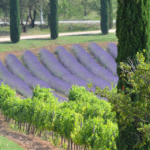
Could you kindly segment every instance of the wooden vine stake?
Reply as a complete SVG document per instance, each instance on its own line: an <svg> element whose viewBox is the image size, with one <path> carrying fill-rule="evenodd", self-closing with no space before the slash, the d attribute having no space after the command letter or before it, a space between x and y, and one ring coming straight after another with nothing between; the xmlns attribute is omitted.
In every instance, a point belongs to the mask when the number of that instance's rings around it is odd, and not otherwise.
<svg viewBox="0 0 150 150"><path fill-rule="evenodd" d="M45 130L45 139L47 140L48 139L47 134L47 130Z"/></svg>
<svg viewBox="0 0 150 150"><path fill-rule="evenodd" d="M61 136L61 147L63 147L63 136Z"/></svg>
<svg viewBox="0 0 150 150"><path fill-rule="evenodd" d="M75 146L77 147L77 150L78 150L79 145Z"/></svg>
<svg viewBox="0 0 150 150"><path fill-rule="evenodd" d="M70 139L68 139L68 150L70 150Z"/></svg>
<svg viewBox="0 0 150 150"><path fill-rule="evenodd" d="M54 111L53 109L52 121L53 123L54 115ZM54 134L52 130L52 140L54 140Z"/></svg>
<svg viewBox="0 0 150 150"><path fill-rule="evenodd" d="M71 150L73 150L73 143L71 139Z"/></svg>
<svg viewBox="0 0 150 150"><path fill-rule="evenodd" d="M74 150L75 150L75 146L76 146L74 142Z"/></svg>

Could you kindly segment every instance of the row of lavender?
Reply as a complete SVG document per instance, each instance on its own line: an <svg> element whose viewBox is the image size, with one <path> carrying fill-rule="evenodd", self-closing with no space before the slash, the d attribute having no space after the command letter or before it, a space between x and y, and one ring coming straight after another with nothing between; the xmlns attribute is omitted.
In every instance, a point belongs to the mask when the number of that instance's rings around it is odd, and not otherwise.
<svg viewBox="0 0 150 150"><path fill-rule="evenodd" d="M15 56L12 54L8 54L5 60L7 68L10 70L12 74L13 74L17 77L23 80L32 90L38 85L41 87L47 88L51 88L49 84L48 83L33 76L31 74L22 64L20 60ZM67 100L65 99L54 92L52 93L56 96L54 97L57 97L59 101L63 101Z"/></svg>
<svg viewBox="0 0 150 150"><path fill-rule="evenodd" d="M88 90L87 83L93 82L94 87L99 87L103 88L107 86L111 89L111 85L110 82L117 83L118 79L115 72L116 63L111 55L115 55L117 50L114 44L110 43L108 46L110 54L106 52L100 48L96 43L89 44L89 49L93 52L96 46L96 52L92 53L94 54L96 53L97 59L100 63L105 65L107 69L102 67L79 45L73 45L72 50L76 56L76 58L66 50L63 47L59 46L55 49L58 56L59 62L55 57L55 56L45 49L42 49L39 54L42 65L38 60L36 56L30 51L26 51L23 55L23 61L26 67L24 67L18 58L11 54L7 55L6 60L6 64L7 68L11 71L11 73L7 70L5 66L0 62L0 73L1 71L0 77L5 83L16 89L17 92L27 97L32 97L32 93L31 89L38 85L41 87L50 88L54 89L68 96L72 85L77 84L77 85L86 87ZM108 58L112 62L106 65L105 64L106 61L101 61L101 53L103 53L103 57ZM60 100L65 101L65 99L54 93L56 97ZM109 67L112 69L108 71Z"/></svg>
<svg viewBox="0 0 150 150"><path fill-rule="evenodd" d="M76 44L72 46L72 51L75 55L78 61L87 68L90 72L96 76L109 82L114 82L112 83L117 84L118 80L118 78L117 76L113 76L113 74L108 70L98 64L91 55L84 50L80 45ZM91 46L95 46L95 44L93 43L89 45L89 49L92 51L96 51L97 55L96 56L100 61L103 66L110 66L108 67L113 69L112 70L116 71L116 64L114 59L105 51L98 46L97 45L97 49L91 48ZM103 63L101 58L102 56L105 61L103 61ZM111 62L107 65L105 64L109 62L110 60ZM99 58L97 57L100 56Z"/></svg>

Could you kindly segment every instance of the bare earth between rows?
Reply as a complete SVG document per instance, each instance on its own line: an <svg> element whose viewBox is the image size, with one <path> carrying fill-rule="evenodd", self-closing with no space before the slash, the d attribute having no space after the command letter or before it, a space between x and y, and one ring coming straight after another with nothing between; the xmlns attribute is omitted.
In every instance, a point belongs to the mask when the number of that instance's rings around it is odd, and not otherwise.
<svg viewBox="0 0 150 150"><path fill-rule="evenodd" d="M7 50L4 52L0 52L0 59L3 63L5 59L5 58L9 53L13 54L17 57L21 57L26 50L21 50L11 51L7 51ZM39 54L41 48L45 48L51 52L52 53L56 52L55 51L55 49L57 46L61 46L59 45L53 45L49 46L43 47L36 49L28 49L36 55L38 55L38 52ZM63 44L65 45L60 45L62 46L68 51L70 52L71 48L71 46L74 44ZM101 43L96 43L103 48L106 48L109 42L99 42ZM85 49L89 48L88 47L88 43L89 45L88 41L87 43L80 43L81 46ZM118 43L114 42L112 42L116 44Z"/></svg>

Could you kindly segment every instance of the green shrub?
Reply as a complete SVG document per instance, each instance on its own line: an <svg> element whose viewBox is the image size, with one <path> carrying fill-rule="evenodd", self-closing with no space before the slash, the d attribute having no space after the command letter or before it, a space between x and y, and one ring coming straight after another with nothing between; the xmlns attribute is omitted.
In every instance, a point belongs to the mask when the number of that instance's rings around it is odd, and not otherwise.
<svg viewBox="0 0 150 150"><path fill-rule="evenodd" d="M130 66L130 64L120 63L120 67L122 71L122 73L120 77L122 78L122 83L124 83L122 89L121 88L117 94L117 91L116 93L114 88L110 91L106 90L102 90L98 88L97 89L95 94L102 96L106 96L109 102L112 104L113 108L112 110L118 114L117 119L118 125L120 128L119 132L124 133L125 138L129 141L126 141L128 145L127 146L124 142L120 143L120 148L122 143L122 150L128 149L129 144L133 146L129 149L133 149L135 148L139 150L149 150L150 148L150 97L150 93L149 95L150 89L150 64L146 63L144 57L142 53L137 53L137 66L133 66L135 65ZM138 99L134 101L132 101L132 97L136 95ZM119 137L117 139L117 145L120 140ZM125 84L126 83L131 86L130 87ZM128 129L128 132L125 131Z"/></svg>
<svg viewBox="0 0 150 150"><path fill-rule="evenodd" d="M116 150L115 137L117 136L118 132L117 133L118 129L117 124L112 123L109 119L105 124L103 119L103 118L96 117L98 118L89 118L83 125L82 130L80 130L77 136L78 142L81 145L85 145L89 147L93 150Z"/></svg>
<svg viewBox="0 0 150 150"><path fill-rule="evenodd" d="M130 0L117 0L117 9L116 28L116 34L118 39L118 43L117 47L118 51L118 55L116 61L117 65L118 65L117 69L117 73L119 78L117 86L118 91L119 93L121 88L127 88L127 87L132 89L132 86L127 82L123 82L122 77L121 78L122 71L120 67L119 68L119 63L122 62L127 63L130 58L130 62L132 65L136 65L138 63L135 61L135 57L137 53L138 52L142 52L143 49L146 49L146 53L144 54L147 62L148 61L150 60L149 54L150 52L150 18L150 1L148 0L136 0L138 1ZM137 129L137 124L133 121L130 125L126 127L124 125L124 130L122 130L123 127L122 122L118 122L119 132L119 136L117 142L117 146L118 150L133 150L134 145L135 146L140 144L138 143L143 143L143 141L142 137L143 137ZM135 103L140 103L141 105L141 99L139 94L134 92L129 95L127 91L125 91L125 95L122 94L124 93L120 93L120 98L123 98L122 99L126 97L126 99L124 99L124 103L130 99L130 105L134 108ZM146 147L150 147L146 144L137 150L149 149ZM118 112L117 115L118 120L120 120L120 115L122 115L122 112ZM120 107L121 111L124 108ZM122 102L117 101L119 102L118 103L122 104ZM122 149L122 145L123 147L125 149ZM128 123L128 119L124 118L127 120ZM125 96L127 95L128 97ZM133 115L128 115L131 116Z"/></svg>

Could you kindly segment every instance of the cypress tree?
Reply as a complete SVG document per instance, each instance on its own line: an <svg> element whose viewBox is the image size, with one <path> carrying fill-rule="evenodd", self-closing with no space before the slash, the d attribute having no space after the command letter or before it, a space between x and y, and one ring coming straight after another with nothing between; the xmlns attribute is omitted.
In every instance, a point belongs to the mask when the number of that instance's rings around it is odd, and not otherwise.
<svg viewBox="0 0 150 150"><path fill-rule="evenodd" d="M109 19L108 15L109 17L108 8L108 0L101 0L101 12L100 10L101 18L101 28L102 34L108 34L109 24Z"/></svg>
<svg viewBox="0 0 150 150"><path fill-rule="evenodd" d="M49 22L50 26L51 34L51 39L56 39L58 36L58 0L50 0L50 24Z"/></svg>
<svg viewBox="0 0 150 150"><path fill-rule="evenodd" d="M117 64L119 65L119 61L120 62L128 63L128 58L130 58L133 62L136 67L136 64L135 57L138 51L142 52L144 48L146 51L145 55L146 61L149 61L150 41L150 10L150 1L148 0L140 0L136 1L132 0L117 0L118 6L116 24L116 34L118 38L118 55L116 59ZM129 126L128 126L123 130L121 130L122 128L121 124L118 122L119 131L119 135L117 139L116 138L117 144L117 146L118 150L135 150L133 147L136 143L138 139L142 140L142 134L139 132L137 130L136 122L133 122L133 124ZM118 91L119 93L119 91L122 87L123 86L131 88L131 86L126 83L123 82L120 76L121 72L121 68L117 67L117 72L119 79L117 87ZM150 149L150 143L145 143L147 144L140 148L136 148L136 150L148 150ZM138 101L139 95L137 94L133 94L135 95L131 95L131 98L132 102ZM140 137L136 137L137 133L141 135ZM119 116L119 114L117 114L117 119Z"/></svg>
<svg viewBox="0 0 150 150"><path fill-rule="evenodd" d="M15 43L19 42L20 38L20 11L19 4L19 0L10 0L10 37L12 42Z"/></svg>
<svg viewBox="0 0 150 150"><path fill-rule="evenodd" d="M109 10L109 29L112 29L113 25L113 11L112 4L112 0L108 0Z"/></svg>

